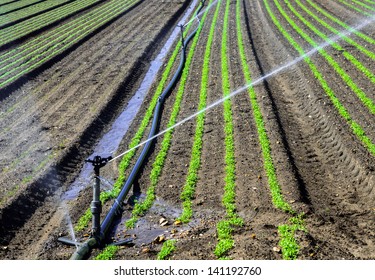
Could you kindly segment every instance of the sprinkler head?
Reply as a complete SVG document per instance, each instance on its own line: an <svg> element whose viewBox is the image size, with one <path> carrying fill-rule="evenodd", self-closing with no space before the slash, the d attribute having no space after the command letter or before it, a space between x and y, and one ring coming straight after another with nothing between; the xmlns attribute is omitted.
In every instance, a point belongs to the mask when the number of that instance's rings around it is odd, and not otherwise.
<svg viewBox="0 0 375 280"><path fill-rule="evenodd" d="M91 164L94 166L95 174L99 174L99 172L100 168L104 167L112 158L112 156L110 156L106 158L101 158L103 157L96 155L93 160L89 159L85 160L85 162L93 163Z"/></svg>

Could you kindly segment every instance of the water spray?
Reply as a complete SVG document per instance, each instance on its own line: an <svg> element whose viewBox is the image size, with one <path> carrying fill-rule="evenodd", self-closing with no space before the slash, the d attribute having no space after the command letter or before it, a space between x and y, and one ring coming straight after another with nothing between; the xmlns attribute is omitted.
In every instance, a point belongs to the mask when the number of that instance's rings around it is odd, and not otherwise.
<svg viewBox="0 0 375 280"><path fill-rule="evenodd" d="M304 60L309 57L313 56L314 54L338 41L342 38L352 34L356 31L360 30L369 25L375 22L375 14L373 16L363 21L355 27L351 27L344 31L330 38L318 46L310 50L302 55L287 63L273 70L267 74L258 78L252 82L237 89L226 96L213 102L206 107L201 110L196 112L162 131L150 138L149 138L135 146L118 155L113 157L112 161L113 161L123 156L131 151L136 149L146 144L150 141L152 141L156 138L194 118L199 115L221 104L226 100L231 98L243 92L249 88L253 87L259 84L265 80L276 75Z"/></svg>

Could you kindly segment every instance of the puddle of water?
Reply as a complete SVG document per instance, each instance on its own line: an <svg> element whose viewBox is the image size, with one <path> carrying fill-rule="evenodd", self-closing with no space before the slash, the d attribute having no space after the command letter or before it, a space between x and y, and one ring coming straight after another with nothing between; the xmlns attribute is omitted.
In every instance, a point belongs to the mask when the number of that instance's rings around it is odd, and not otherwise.
<svg viewBox="0 0 375 280"><path fill-rule="evenodd" d="M118 239L124 238L124 233L127 237L136 235L133 242L136 246L140 246L143 244L151 244L159 235L164 235L166 239L174 238L172 236L178 237L181 233L190 229L200 222L197 220L191 222L187 225L175 226L174 221L181 215L182 211L181 209L171 206L165 201L159 198L157 198L151 208L145 216L139 219L134 229L126 229L125 223L129 216L123 216L114 231L114 236ZM159 220L164 217L168 222L168 224L164 226L160 225ZM140 195L139 202L144 199L145 195ZM176 231L174 234L172 230Z"/></svg>
<svg viewBox="0 0 375 280"><path fill-rule="evenodd" d="M178 25L184 24L188 18L193 12L198 0L194 0L192 4L191 4L183 17L177 25L169 38L154 61L152 61L149 69L139 88L130 100L126 108L125 109L114 122L109 132L106 133L95 148L93 154L89 157L92 158L96 155L100 155L102 157L108 157L116 151L121 141L129 128L139 109L159 70L162 65L165 58L172 46L174 41L180 33L180 28ZM88 186L91 179L90 177L93 171L91 163L85 163L79 175L69 188L69 189L62 197L63 200L72 200L76 198L81 190Z"/></svg>

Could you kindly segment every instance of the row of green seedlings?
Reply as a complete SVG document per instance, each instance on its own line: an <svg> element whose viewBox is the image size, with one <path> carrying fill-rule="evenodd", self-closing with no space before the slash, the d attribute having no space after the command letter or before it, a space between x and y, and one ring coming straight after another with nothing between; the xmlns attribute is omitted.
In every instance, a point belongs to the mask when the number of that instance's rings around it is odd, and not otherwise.
<svg viewBox="0 0 375 280"><path fill-rule="evenodd" d="M2 7L1 8L1 14L11 12L11 11L21 9L29 5L33 5L37 4L42 0L31 0L27 1L19 1L11 3L10 3L7 5L4 4L6 3L1 3L1 5L6 5Z"/></svg>
<svg viewBox="0 0 375 280"><path fill-rule="evenodd" d="M14 63L23 65L27 65L27 61L34 57L38 55L39 52L42 52L45 46L51 47L59 41L59 40L64 38L64 34L68 34L69 29L71 28L70 25L65 24L49 31L44 33L40 36L31 40L24 44L20 45L17 49L13 49L4 53L0 55L0 68L4 67L2 71L11 71L15 69ZM45 85L41 85L34 90L30 94L26 95L19 99L17 103L8 108L6 111L0 112L0 121L5 118L7 118L9 114L15 111L20 105L25 100L30 98L30 96L40 93ZM48 95L44 95L40 101L46 100L55 93L56 88L49 91ZM0 136L10 130L10 127L6 127L0 132ZM76 68L71 74L72 77L79 72L81 68ZM83 21L75 24L83 23L84 20L90 20L82 15ZM104 37L100 39L99 43L107 38ZM55 37L60 37L56 42ZM30 52L31 57L26 54ZM137 30L132 30L132 32L137 32ZM48 43L53 42L52 46ZM9 69L8 66L12 66ZM65 145L62 142L61 145Z"/></svg>
<svg viewBox="0 0 375 280"><path fill-rule="evenodd" d="M322 49L318 51L342 78L358 97L365 106L369 109L372 114L375 114L375 105L372 99L368 97L364 91L358 86L341 66L324 50ZM337 43L334 42L330 45L335 49L341 52L344 57L349 61L375 85L375 75L371 70L367 68L351 54ZM306 26L325 41L329 41L329 37L317 29L313 24L308 21L292 6L288 0L284 1L296 17L302 21ZM299 34L315 48L319 46L319 44L303 31L286 13L276 0L276 4L278 7L280 12L285 18L295 29ZM358 44L354 41L346 36L342 38L355 47L361 52L373 60L375 60L375 54ZM340 32L332 28L331 29L335 34L339 34ZM309 14L313 16L311 12L305 10ZM299 4L302 4L298 1Z"/></svg>
<svg viewBox="0 0 375 280"><path fill-rule="evenodd" d="M318 69L308 56L305 60L308 64L314 75L321 84L323 88L331 100L341 116L344 118L351 128L353 132L368 150L375 156L375 145L367 135L364 130L357 122L353 120L347 109L343 106L332 90L323 76L318 70ZM364 93L351 79L342 68L339 67L327 53L324 49L320 49L319 53L326 58L329 63L333 66L336 71L353 91L356 93L359 98L369 109L373 114L374 110L372 100L368 100ZM285 37L299 53L301 56L306 54L303 49L282 26L269 6L268 0L264 0L267 10L275 24ZM280 12L292 27L306 40L314 47L318 47L317 43L311 39L308 35L304 33L301 29L284 11L277 0L273 0Z"/></svg>
<svg viewBox="0 0 375 280"><path fill-rule="evenodd" d="M11 0L7 1L1 1L0 5L2 10L3 11L7 12L15 9L22 8L27 5L30 4L41 1L42 0L32 0L18 1Z"/></svg>
<svg viewBox="0 0 375 280"><path fill-rule="evenodd" d="M84 0L82 1L76 1L69 4L61 8L56 11L52 11L19 23L0 30L0 46L4 45L27 35L32 32L42 28L52 23L86 8L102 0Z"/></svg>
<svg viewBox="0 0 375 280"><path fill-rule="evenodd" d="M310 0L306 0L309 5L317 11L320 15L325 17L332 21L333 22L339 25L348 31L354 34L367 42L371 44L375 44L375 40L374 39L359 31L354 29L353 28L342 21L328 12L317 4ZM320 16L317 17L320 18ZM333 30L334 29L330 30L333 31Z"/></svg>
<svg viewBox="0 0 375 280"><path fill-rule="evenodd" d="M54 1L48 1L39 3L31 6L24 9L18 10L8 14L1 16L1 23L0 27L11 23L18 20L22 20L22 19L44 11L48 9L55 8L53 7L64 5L64 3L67 3L72 1L70 0L65 0L64 2L56 0L52 0Z"/></svg>
<svg viewBox="0 0 375 280"><path fill-rule="evenodd" d="M4 66L0 70L0 81L0 89L15 81L24 75L37 68L72 46L97 29L136 4L140 0L129 0L125 3L119 0L114 3L108 3L75 20L52 31L51 36L57 36L53 39L48 36L42 40L35 39L26 44L22 51L12 50L8 53L1 54L0 58L7 57L0 63ZM20 62L26 61L25 64Z"/></svg>
<svg viewBox="0 0 375 280"><path fill-rule="evenodd" d="M299 248L298 241L294 238L297 231L306 231L304 219L304 214L295 212L290 205L285 200L282 194L280 185L277 178L275 166L274 167L271 151L271 145L266 131L264 119L261 112L261 109L258 103L256 93L252 85L248 90L249 97L257 130L260 145L264 162L264 167L268 182L271 194L273 205L284 212L292 215L288 224L283 224L278 226L278 230L280 238L279 245L281 248L283 259L294 259L298 258ZM243 36L241 28L240 5L240 0L237 0L236 9L236 20L238 47L245 80L247 84L252 84L251 72L246 57Z"/></svg>
<svg viewBox="0 0 375 280"><path fill-rule="evenodd" d="M133 228L140 217L150 209L156 197L155 192L165 162L171 143L173 132L173 128L164 134L160 149L154 161L150 175L150 186L148 186L145 199L143 202L136 202L133 209L131 218L126 223L126 228ZM207 10L203 16L188 53L183 71L181 76L180 81L172 111L167 127L173 126L176 122L180 109L185 89L186 84L194 54L203 25L207 15ZM165 251L171 251L174 246L174 241L164 242L158 257L160 259L168 255ZM104 253L107 258L109 255L108 250L114 254L118 251L111 246L110 249L105 249L102 254L99 254L96 258L101 260Z"/></svg>
<svg viewBox="0 0 375 280"><path fill-rule="evenodd" d="M346 6L354 10L367 16L372 16L372 14L363 10L364 9L359 8L358 5L363 7L369 10L373 10L373 8L359 1L353 1L350 3L346 1L342 0L338 0ZM354 3L358 4L357 6L353 4Z"/></svg>
<svg viewBox="0 0 375 280"><path fill-rule="evenodd" d="M233 120L231 104L231 100L226 98L223 103L224 123L224 132L225 136L224 140L225 146L225 183L222 201L226 211L226 217L217 223L217 232L218 242L214 251L214 254L220 259L228 259L228 252L234 247L233 232L234 226L243 226L243 221L237 214L235 203L236 180L235 167L236 167L235 160L234 135ZM223 27L221 46L221 61L222 83L223 96L226 97L230 94L230 83L228 61L227 55L228 41L228 28L229 22L230 0L227 0L225 9Z"/></svg>
<svg viewBox="0 0 375 280"><path fill-rule="evenodd" d="M9 78L1 84L5 85L15 80L21 76L38 67L43 63L51 59L94 31L102 25L111 20L119 14L132 7L136 2L128 2L127 5L122 7L119 2L117 7L106 6L104 10L98 9L93 15L103 20L98 22L90 13L91 19L88 19L84 16L68 26L56 29L43 36L43 40L33 40L23 46L23 50L12 50L1 55L0 59L3 59L0 64L0 79L4 79ZM145 25L146 21L141 24ZM136 32L134 29L132 32Z"/></svg>
<svg viewBox="0 0 375 280"><path fill-rule="evenodd" d="M359 2L363 2L361 3L365 2L363 3L369 3L375 5L375 1L371 0L361 0L363 1L357 1Z"/></svg>
<svg viewBox="0 0 375 280"><path fill-rule="evenodd" d="M4 6L14 4L12 3L16 2L20 0L9 0L3 3L0 3L0 6Z"/></svg>
<svg viewBox="0 0 375 280"><path fill-rule="evenodd" d="M51 47L57 44L61 41L67 36L75 32L80 28L84 30L89 29L92 24L94 24L97 19L110 12L110 7L117 8L119 7L106 4L100 7L76 19L68 24L65 24L58 27L49 31L41 36L26 43L20 46L16 49L13 49L3 53L0 57L2 65L3 65L0 71L4 72L3 71L11 69L16 65L26 58L30 59L36 55L40 51L47 47ZM128 8L130 4L135 4L134 0L129 0L124 3ZM83 23L87 23L87 27L85 28L85 24Z"/></svg>

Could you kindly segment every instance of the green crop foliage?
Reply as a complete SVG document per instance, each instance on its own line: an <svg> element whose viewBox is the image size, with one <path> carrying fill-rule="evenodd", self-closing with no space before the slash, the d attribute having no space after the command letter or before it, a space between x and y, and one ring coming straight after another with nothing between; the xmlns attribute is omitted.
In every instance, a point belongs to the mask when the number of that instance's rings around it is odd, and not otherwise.
<svg viewBox="0 0 375 280"><path fill-rule="evenodd" d="M325 10L320 7L316 4L310 0L306 0L312 7L320 13L339 25L346 29L355 34L359 37L368 42L372 44L375 44L375 40L368 36L354 29L340 20L333 16Z"/></svg>
<svg viewBox="0 0 375 280"><path fill-rule="evenodd" d="M113 260L118 250L118 246L112 245L110 245L106 247L100 254L96 256L95 260Z"/></svg>
<svg viewBox="0 0 375 280"><path fill-rule="evenodd" d="M278 226L278 231L280 236L280 240L279 245L282 249L283 259L288 260L292 260L297 258L299 250L299 246L294 236L295 236L296 231L307 231L304 224L303 215L300 215L293 217L289 220L290 224L286 224Z"/></svg>
<svg viewBox="0 0 375 280"><path fill-rule="evenodd" d="M83 9L92 4L99 1L97 0L85 0L81 1L75 1L61 8L56 11L51 11L47 13L30 19L15 25L0 30L0 45L6 44L14 40L22 37L30 33L56 21L71 14Z"/></svg>
<svg viewBox="0 0 375 280"><path fill-rule="evenodd" d="M64 2L55 0L51 0L53 1L48 1L36 4L14 12L1 16L2 20L0 25L4 25L15 21L26 17L56 6L57 6L65 2L67 2L70 0L65 0ZM3 11L1 8L1 12L3 13Z"/></svg>
<svg viewBox="0 0 375 280"><path fill-rule="evenodd" d="M375 10L374 8L360 1L354 0L351 1L359 5L360 6L364 7L366 9L373 11ZM367 2L369 2L368 0Z"/></svg>
<svg viewBox="0 0 375 280"><path fill-rule="evenodd" d="M94 18L100 16L99 12L104 11L102 12L109 13L108 5L103 5L100 10L96 9L72 21L68 24L64 24L57 27L31 40L26 43L19 46L15 49L3 53L0 57L1 63L6 64L6 65L16 60L15 57L24 57L31 50L40 50L42 46L47 46L50 42L53 45L65 37L60 35L67 35L70 29L78 24L79 25L85 22L90 21ZM56 40L55 41L56 36L60 36Z"/></svg>
<svg viewBox="0 0 375 280"><path fill-rule="evenodd" d="M25 54L21 56L17 53L1 62L4 66L0 70L3 73L0 78L4 80L0 83L0 88L9 84L48 61L60 53L73 45L101 26L129 8L138 1L130 1L124 3L120 1L116 3L109 3L100 7L102 9L96 9L84 16L78 18L74 21L70 22L68 31L64 32L67 26L63 26L59 36L53 39L48 37L46 42L37 42L37 45L32 44L19 53ZM11 53L15 51L12 49Z"/></svg>
<svg viewBox="0 0 375 280"><path fill-rule="evenodd" d="M333 91L329 86L327 82L317 68L313 63L310 58L306 56L303 49L292 37L288 32L280 23L272 11L269 5L268 0L263 0L266 8L273 22L278 29L285 38L298 52L300 56L305 56L303 60L307 63L315 77L320 83L323 89L339 113L347 122L356 136L357 136L373 155L375 155L375 145L371 141L365 134L361 126L354 121L352 119L348 112L335 95ZM292 259L295 258L298 251L298 245L295 244L294 239L294 232L293 228L291 229L287 226L279 226L279 234L281 235L280 246L286 246L287 249L283 248L283 257ZM301 226L302 222L300 222L302 217L298 220L292 220L293 225L298 225L297 229Z"/></svg>
<svg viewBox="0 0 375 280"><path fill-rule="evenodd" d="M309 66L316 79L320 82L323 89L326 93L329 98L338 111L341 116L345 119L351 128L353 132L370 152L375 156L375 144L367 137L365 132L361 126L356 122L352 118L346 109L341 103L332 90L329 86L327 82L317 68L313 63L309 57L305 57L305 61ZM269 7L268 0L264 0L267 9L274 23L283 35L289 42L298 52L301 56L305 56L305 53L303 49L290 35L281 25Z"/></svg>
<svg viewBox="0 0 375 280"><path fill-rule="evenodd" d="M164 260L171 255L176 248L175 246L176 240L171 239L164 242L160 252L158 254L157 259L160 260Z"/></svg>
<svg viewBox="0 0 375 280"><path fill-rule="evenodd" d="M319 48L319 52L334 69L338 73L342 79L352 90L362 102L369 110L373 114L375 114L375 105L371 98L367 97L365 93L351 78L347 73L324 49L320 48L318 43L317 43L308 35L289 17L285 11L281 6L278 0L273 1L276 5L280 13L300 36L306 40L310 44L315 48ZM345 51L342 53L362 72L366 74L370 75L371 78L375 76L367 69L357 60L355 58ZM332 42L332 46L339 50L344 50L336 43ZM303 18L299 18L304 22L308 25L308 23ZM319 34L325 37L328 42L330 40L319 32ZM318 31L315 29L316 33ZM373 80L375 83L375 78Z"/></svg>
<svg viewBox="0 0 375 280"><path fill-rule="evenodd" d="M28 1L19 1L12 3L10 3L6 5L1 7L1 13L6 13L10 11L14 10L18 8L21 8L29 4L31 4L40 0L30 0ZM5 3L0 3L3 4L7 4ZM3 0L2 2L4 2Z"/></svg>
<svg viewBox="0 0 375 280"><path fill-rule="evenodd" d="M128 149L131 149L135 147L140 143L142 139L153 114L153 112L157 103L158 99L162 92L165 85L168 80L171 71L178 54L181 47L181 42L178 42L164 70L160 81L157 87L154 95L147 110L137 131L135 135L132 139L129 145ZM118 168L119 175L114 185L113 189L107 192L101 192L100 198L103 204L110 199L117 197L121 190L121 188L125 182L126 178L126 174L125 173L130 164L131 160L134 156L137 150L133 149L122 157ZM76 231L83 230L89 223L92 216L90 209L87 209L85 213L79 220L75 229ZM191 26L189 23L185 30L185 36L189 30Z"/></svg>
<svg viewBox="0 0 375 280"><path fill-rule="evenodd" d="M257 100L255 91L253 87L250 87L248 91L253 113L263 157L265 172L266 173L271 193L272 201L275 207L293 215L293 216L290 220L294 226L283 225L279 225L280 245L282 249L284 259L295 259L298 255L298 249L299 247L294 237L295 231L302 230L302 226L304 222L301 215L297 217L295 212L289 204L284 199L281 192L281 188L277 179L276 172L273 162L271 152L271 145L267 134L263 117ZM249 85L251 82L251 74L250 69L247 63L243 38L241 30L240 11L240 1L237 0L236 11L237 37L240 56L245 79ZM289 234L285 234L286 231Z"/></svg>
<svg viewBox="0 0 375 280"><path fill-rule="evenodd" d="M282 249L283 259L289 260L296 259L298 255L299 250L299 246L296 241L294 237L295 232L293 227L292 227L288 225L280 225L278 228L279 235L281 238L279 244Z"/></svg>
<svg viewBox="0 0 375 280"><path fill-rule="evenodd" d="M268 179L268 183L271 191L272 200L274 205L278 208L286 212L294 213L289 204L285 201L281 193L281 189L277 179L276 172L273 162L271 152L271 145L267 133L265 126L264 120L262 115L261 110L258 104L256 94L254 88L250 87L248 91L253 112L258 135L259 141L262 151L263 158L265 171ZM243 36L241 30L240 15L240 4L237 0L237 33L239 52L246 82L248 84L252 83L251 74L247 61L245 53L245 49L243 41Z"/></svg>
<svg viewBox="0 0 375 280"><path fill-rule="evenodd" d="M375 77L373 73L362 65L358 60L344 50L343 55L349 60L374 83L375 81ZM295 2L308 14L323 26L335 34L340 35L343 34L324 21L320 19L320 17L313 13L308 9L298 0ZM346 36L343 36L342 39L353 46L358 50L373 60L375 60L375 54L356 42L352 39ZM303 21L306 26L307 26L322 38L327 41L330 39L322 33L309 22L302 17L292 6L289 1L286 1L287 4L291 9L295 15ZM331 44L339 51L343 51L343 49L338 43Z"/></svg>
<svg viewBox="0 0 375 280"><path fill-rule="evenodd" d="M136 203L132 212L132 217L126 222L126 226L130 228L134 227L135 224L139 217L143 215L152 205L155 198L155 189L162 171L169 148L171 144L172 135L174 130L172 129L165 133L161 144L161 148L152 166L150 177L151 183L147 189L147 193L144 203ZM195 50L205 20L207 16L207 10L201 19L201 23L193 39L191 47L187 56L184 68L182 73L178 90L176 96L171 115L167 127L173 126L176 122L184 92Z"/></svg>
<svg viewBox="0 0 375 280"><path fill-rule="evenodd" d="M371 13L366 12L359 8L351 4L346 1L342 0L337 0L342 3L348 7L354 10L367 16L372 16Z"/></svg>
<svg viewBox="0 0 375 280"><path fill-rule="evenodd" d="M184 187L181 195L183 210L181 216L177 219L184 223L188 223L193 215L192 204L191 200L193 199L195 193L195 189L198 178L198 171L201 165L201 155L203 140L202 140L204 129L205 114L203 113L197 116L197 122L189 168ZM220 8L220 3L218 3L215 12L207 41L204 57L202 72L200 99L198 107L198 111L199 111L205 108L207 104L207 92L209 77L209 65L211 54L211 49L219 12Z"/></svg>
<svg viewBox="0 0 375 280"><path fill-rule="evenodd" d="M87 227L92 217L91 209L90 208L85 211L85 212L79 219L77 223L74 228L76 232L77 231L80 231Z"/></svg>
<svg viewBox="0 0 375 280"><path fill-rule="evenodd" d="M222 200L222 202L226 210L226 218L217 223L217 231L218 243L215 248L214 253L219 259L228 259L227 255L234 245L234 241L232 235L234 225L235 226L243 226L243 220L236 214L235 199L235 189L236 187L235 182L236 178L235 171L234 133L232 112L230 99L226 99L223 104L224 110L224 130L225 138L224 142L225 146L225 179L224 194ZM230 0L226 0L226 4L223 27L223 32L221 46L221 60L222 82L222 86L224 97L230 95L230 85L228 61L227 56L228 26L229 22Z"/></svg>

